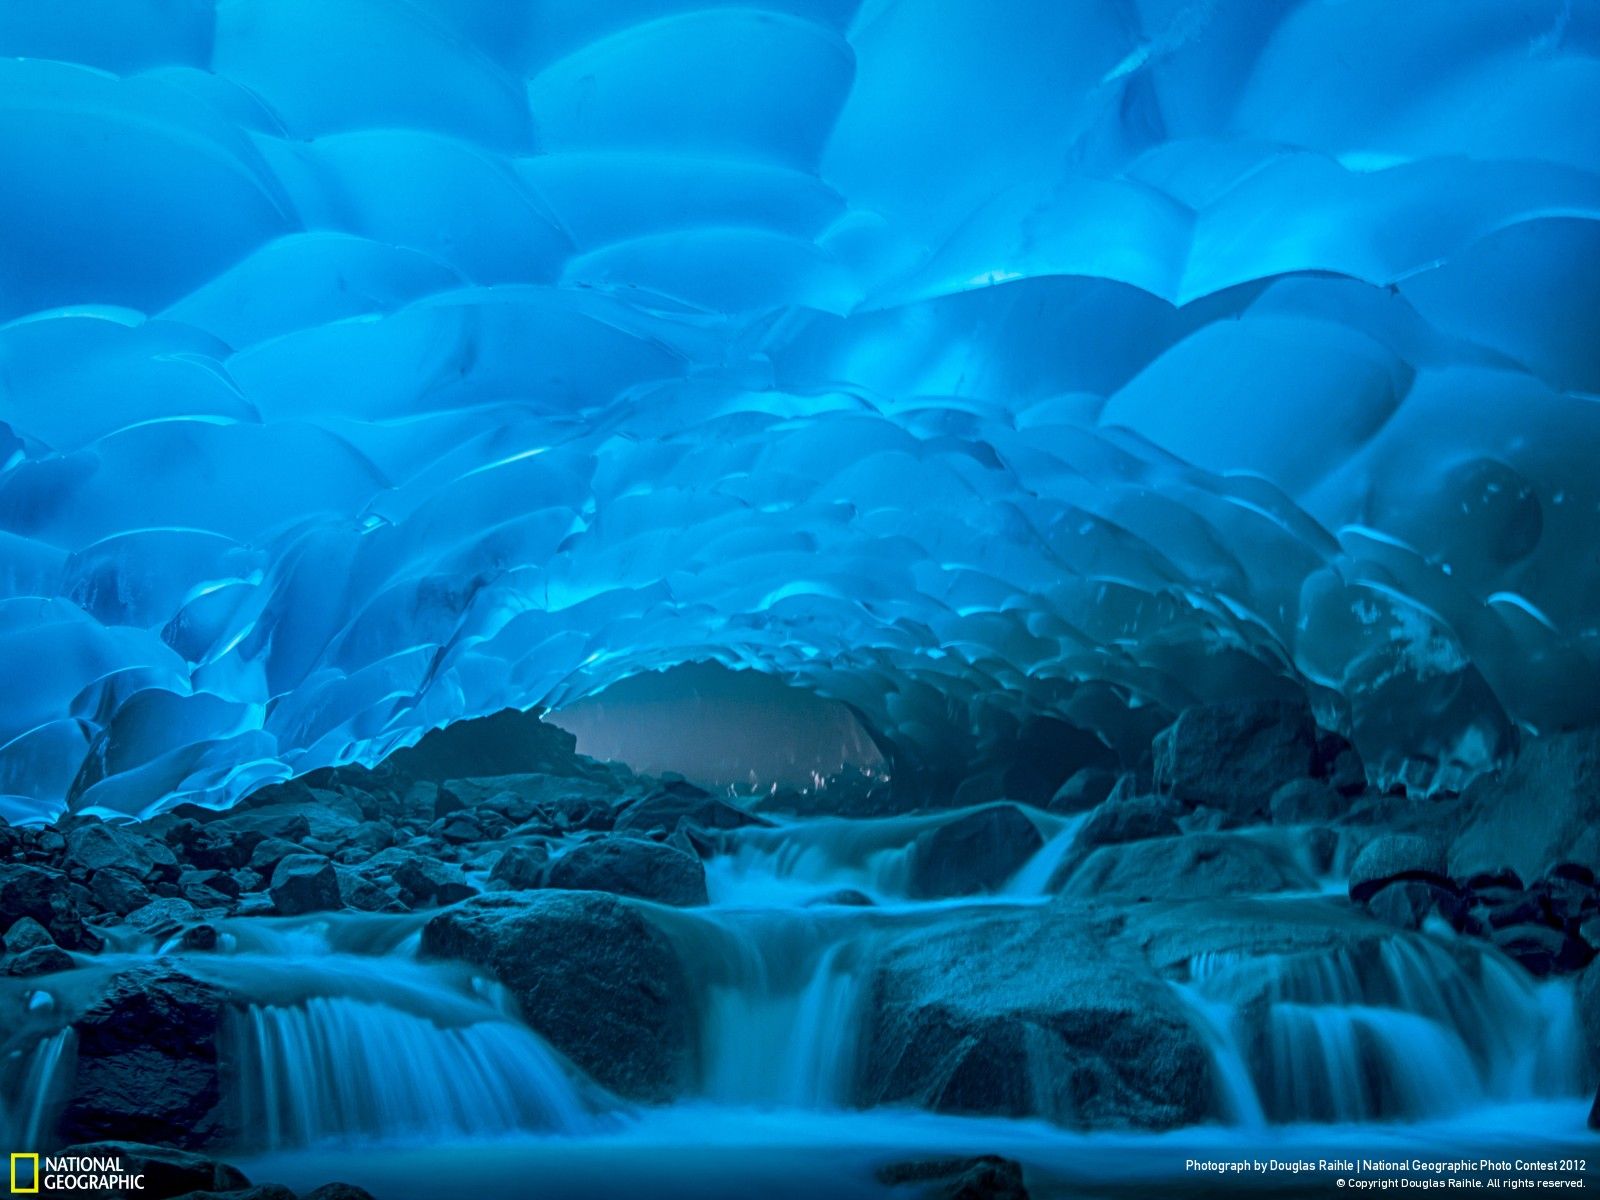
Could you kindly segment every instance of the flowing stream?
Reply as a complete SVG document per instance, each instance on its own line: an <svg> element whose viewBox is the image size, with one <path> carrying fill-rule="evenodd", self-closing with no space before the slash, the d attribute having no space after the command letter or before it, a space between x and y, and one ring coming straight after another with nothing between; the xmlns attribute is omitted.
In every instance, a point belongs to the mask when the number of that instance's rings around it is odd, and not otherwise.
<svg viewBox="0 0 1600 1200"><path fill-rule="evenodd" d="M650 910L698 986L700 1062L694 1091L664 1110L627 1105L594 1085L519 1019L503 989L454 965L417 960L418 931L427 914L223 921L219 953L186 955L185 966L247 999L230 1010L222 1042L229 1096L259 1175L309 1185L337 1174L391 1196L483 1195L535 1163L551 1195L582 1195L601 1169L638 1173L639 1195L723 1195L705 1173L732 1172L780 1197L794 1180L842 1170L834 1195L877 1194L872 1163L961 1149L1014 1154L1069 1190L1090 1177L1107 1194L1179 1193L1179 1148L1301 1145L1354 1153L1410 1138L1446 1146L1497 1138L1515 1145L1582 1143L1587 1079L1569 983L1537 982L1490 950L1433 934L1388 933L1348 946L1269 954L1197 953L1172 980L1214 1057L1221 1123L1160 1135L1081 1133L1045 1123L857 1108L876 957L887 940L989 913L1035 908L1070 847L1077 821L1041 820L1042 848L991 894L923 902L906 898L916 838L951 815L864 821L817 820L742 832L708 865L709 908ZM52 1127L76 1066L71 1029L7 1042L0 1063L0 1130L12 1145L34 1145ZM1112 1144L1166 1162L1170 1187L1105 1156ZM448 1148L470 1143L481 1151L453 1158Z"/></svg>

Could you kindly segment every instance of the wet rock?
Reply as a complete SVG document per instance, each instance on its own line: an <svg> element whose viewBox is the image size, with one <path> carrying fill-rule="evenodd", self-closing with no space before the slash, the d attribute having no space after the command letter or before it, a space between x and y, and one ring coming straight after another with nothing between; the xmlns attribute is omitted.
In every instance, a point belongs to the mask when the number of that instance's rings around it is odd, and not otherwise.
<svg viewBox="0 0 1600 1200"><path fill-rule="evenodd" d="M46 929L57 944L70 949L86 948L89 944L78 905L73 897L67 876L61 871L25 864L0 864L0 924L9 927L22 917L30 917Z"/></svg>
<svg viewBox="0 0 1600 1200"><path fill-rule="evenodd" d="M103 869L96 872L90 883L90 892L104 911L123 916L149 903L152 899L151 892L137 879L128 873L114 869Z"/></svg>
<svg viewBox="0 0 1600 1200"><path fill-rule="evenodd" d="M250 1187L248 1178L235 1167L189 1151L128 1141L103 1141L71 1146L59 1152L64 1156L119 1160L124 1173L143 1176L143 1188L129 1194L151 1200L167 1200L202 1190L227 1192ZM106 1196L116 1193L100 1192L95 1195Z"/></svg>
<svg viewBox="0 0 1600 1200"><path fill-rule="evenodd" d="M1112 798L1094 810L1083 822L1047 886L1051 890L1057 889L1099 848L1155 838L1175 837L1183 833L1177 818L1178 806L1167 797Z"/></svg>
<svg viewBox="0 0 1600 1200"><path fill-rule="evenodd" d="M617 833L649 834L653 832L672 833L683 819L704 830L727 830L745 827L771 825L768 821L688 783L669 783L622 811L616 818L614 828Z"/></svg>
<svg viewBox="0 0 1600 1200"><path fill-rule="evenodd" d="M32 918L24 916L13 923L4 937L4 950L12 954L21 954L37 947L54 945L54 941L44 926Z"/></svg>
<svg viewBox="0 0 1600 1200"><path fill-rule="evenodd" d="M1323 780L1297 779L1284 784L1273 793L1268 804L1272 822L1278 825L1313 825L1330 823L1342 817L1350 806L1350 800L1336 791Z"/></svg>
<svg viewBox="0 0 1600 1200"><path fill-rule="evenodd" d="M1004 914L902 939L885 948L873 988L865 1067L859 1076L863 1103L912 1104L943 1112L1014 1116L1041 1115L1066 1126L1168 1128L1206 1120L1213 1106L1212 1058L1173 990L1143 963L1095 928L1090 911L1065 905L1035 912Z"/></svg>
<svg viewBox="0 0 1600 1200"><path fill-rule="evenodd" d="M336 869L328 859L318 855L298 854L285 857L275 869L269 891L275 906L281 914L292 915L339 909L343 904Z"/></svg>
<svg viewBox="0 0 1600 1200"><path fill-rule="evenodd" d="M387 821L367 820L354 827L345 837L337 855L341 862L354 863L365 860L395 844L395 829Z"/></svg>
<svg viewBox="0 0 1600 1200"><path fill-rule="evenodd" d="M109 869L117 869L140 881L150 880L164 873L175 874L176 860L168 848L126 827L96 823L77 827L66 834L64 852L68 867L90 874Z"/></svg>
<svg viewBox="0 0 1600 1200"><path fill-rule="evenodd" d="M251 851L247 867L269 878L279 862L290 855L304 852L298 844L283 838L270 837L258 842Z"/></svg>
<svg viewBox="0 0 1600 1200"><path fill-rule="evenodd" d="M125 1138L188 1149L202 1148L222 1135L217 1041L223 998L218 989L163 964L129 970L112 978L101 996L75 1024L78 1035L78 1070L60 1125L62 1138L71 1141Z"/></svg>
<svg viewBox="0 0 1600 1200"><path fill-rule="evenodd" d="M1364 846L1352 865L1348 885L1350 899L1363 904L1394 881L1408 880L1430 883L1448 888L1450 883L1445 871L1445 846L1437 838L1416 834L1382 834Z"/></svg>
<svg viewBox="0 0 1600 1200"><path fill-rule="evenodd" d="M633 903L601 892L544 891L482 895L433 918L423 929L422 948L427 955L461 960L492 972L513 994L527 1023L601 1084L629 1098L662 1102L679 1094L691 1076L698 1033L693 990L669 939Z"/></svg>
<svg viewBox="0 0 1600 1200"><path fill-rule="evenodd" d="M908 888L912 897L927 898L968 895L998 889L1043 846L1043 838L1034 824L1019 807L1007 803L987 806L941 824L919 835L911 849Z"/></svg>
<svg viewBox="0 0 1600 1200"><path fill-rule="evenodd" d="M1504 772L1475 780L1462 796L1466 824L1449 849L1449 873L1458 878L1509 867L1526 879L1537 879L1554 863L1572 863L1600 871L1600 730L1594 729L1526 741L1514 762Z"/></svg>
<svg viewBox="0 0 1600 1200"><path fill-rule="evenodd" d="M1178 900L1265 894L1310 889L1314 882L1279 849L1247 835L1203 833L1190 834L1101 846L1070 871L1059 891L1065 896L1083 899L1114 896L1129 899Z"/></svg>
<svg viewBox="0 0 1600 1200"><path fill-rule="evenodd" d="M1429 915L1436 911L1452 912L1458 896L1456 890L1433 883L1407 879L1388 883L1366 900L1366 909L1375 918L1397 928L1412 931L1420 929Z"/></svg>
<svg viewBox="0 0 1600 1200"><path fill-rule="evenodd" d="M509 889L529 889L543 886L544 873L550 857L548 849L542 845L514 845L504 851L491 869L489 877L490 882Z"/></svg>
<svg viewBox="0 0 1600 1200"><path fill-rule="evenodd" d="M1156 789L1190 804L1223 808L1244 819L1264 815L1275 792L1283 785L1296 779L1321 779L1341 792L1358 791L1365 785L1355 752L1344 737L1319 729L1304 702L1276 701L1248 701L1200 705L1184 710L1177 721L1157 736L1153 745Z"/></svg>
<svg viewBox="0 0 1600 1200"><path fill-rule="evenodd" d="M460 867L428 855L394 847L377 855L363 867L367 873L377 872L380 878L387 878L402 890L402 899L413 907L452 904L477 894L477 890L468 880Z"/></svg>
<svg viewBox="0 0 1600 1200"><path fill-rule="evenodd" d="M1593 951L1565 931L1542 925L1523 924L1510 926L1493 931L1492 940L1501 951L1518 962L1533 975L1542 977L1552 974L1565 974L1581 969L1593 959Z"/></svg>
<svg viewBox="0 0 1600 1200"><path fill-rule="evenodd" d="M617 836L582 844L550 862L545 876L548 888L601 891L679 906L692 906L708 904L704 867L699 858L672 846L636 838Z"/></svg>
<svg viewBox="0 0 1600 1200"><path fill-rule="evenodd" d="M181 898L173 897L157 899L142 907L127 914L126 923L134 928L158 938L163 938L176 933L185 925L197 919L199 914L193 903Z"/></svg>
<svg viewBox="0 0 1600 1200"><path fill-rule="evenodd" d="M5 974L14 977L33 977L56 973L73 969L75 963L67 953L54 945L35 946L9 959L5 965Z"/></svg>
<svg viewBox="0 0 1600 1200"><path fill-rule="evenodd" d="M969 1158L952 1158L891 1164L878 1170L877 1175L880 1182L928 1200L1029 1200L1021 1164L998 1156L985 1155Z"/></svg>
<svg viewBox="0 0 1600 1200"><path fill-rule="evenodd" d="M345 907L364 912L390 912L409 911L395 890L381 884L353 868L340 866L336 870L340 897Z"/></svg>
<svg viewBox="0 0 1600 1200"><path fill-rule="evenodd" d="M1119 777L1117 772L1105 768L1086 767L1076 772L1059 787L1048 803L1049 811L1069 815L1091 810L1106 800L1117 785Z"/></svg>

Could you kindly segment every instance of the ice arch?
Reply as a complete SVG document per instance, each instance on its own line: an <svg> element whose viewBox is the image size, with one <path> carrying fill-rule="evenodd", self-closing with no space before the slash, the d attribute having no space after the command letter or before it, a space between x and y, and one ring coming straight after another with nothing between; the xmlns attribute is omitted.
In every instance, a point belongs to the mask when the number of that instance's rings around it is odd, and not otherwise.
<svg viewBox="0 0 1600 1200"><path fill-rule="evenodd" d="M558 704L638 671L701 658L770 671L853 705L907 765L952 771L1044 716L1117 740L1194 699L1306 690L1384 776L1445 783L1488 763L1516 731L1588 724L1600 717L1600 294L1600 9L1585 0L1084 0L753 0L749 3L448 0L18 0L0 25L0 797L13 820L73 807L145 814L182 799L222 805L265 778L382 754L442 722L508 705Z"/></svg>

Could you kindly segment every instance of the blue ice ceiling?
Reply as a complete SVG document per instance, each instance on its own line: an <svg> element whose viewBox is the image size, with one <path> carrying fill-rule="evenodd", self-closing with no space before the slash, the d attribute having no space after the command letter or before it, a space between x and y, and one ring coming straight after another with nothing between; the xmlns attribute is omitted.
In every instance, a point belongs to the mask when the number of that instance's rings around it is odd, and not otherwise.
<svg viewBox="0 0 1600 1200"><path fill-rule="evenodd" d="M1516 734L1600 719L1600 6L1588 0L863 0L529 0L9 0L0 11L0 809L14 820L72 807L145 814L182 799L223 804L266 778L379 755L440 723L509 705L560 704L635 672L700 658L759 668L853 705L906 763L956 765L1030 716L1056 715L1116 742L1132 718L1211 698L1307 690L1324 718L1353 732L1375 774L1431 787L1482 768Z"/></svg>

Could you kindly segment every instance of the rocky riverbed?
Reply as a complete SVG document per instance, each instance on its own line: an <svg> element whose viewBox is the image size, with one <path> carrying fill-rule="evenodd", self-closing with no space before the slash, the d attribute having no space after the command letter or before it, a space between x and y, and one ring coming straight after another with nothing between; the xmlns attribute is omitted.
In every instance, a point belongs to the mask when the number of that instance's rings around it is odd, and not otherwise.
<svg viewBox="0 0 1600 1200"><path fill-rule="evenodd" d="M1134 765L1085 767L1026 799L914 794L863 778L807 793L736 797L582 758L561 730L514 712L438 731L374 769L336 768L264 788L225 813L185 807L132 826L75 813L47 827L0 827L1 1118L13 1144L45 1149L112 1142L161 1166L155 1195L289 1196L221 1164L324 1146L535 1134L597 1137L662 1106L722 1104L730 1111L903 1112L1042 1123L1073 1135L1431 1120L1501 1104L1576 1099L1594 1085L1600 1034L1599 739L1589 733L1529 742L1507 769L1458 795L1373 794L1351 746L1292 704L1254 703L1191 708ZM922 1148L901 1162L883 1150L864 1184L893 1195L1026 1196L1033 1167L977 1154L943 1161Z"/></svg>

